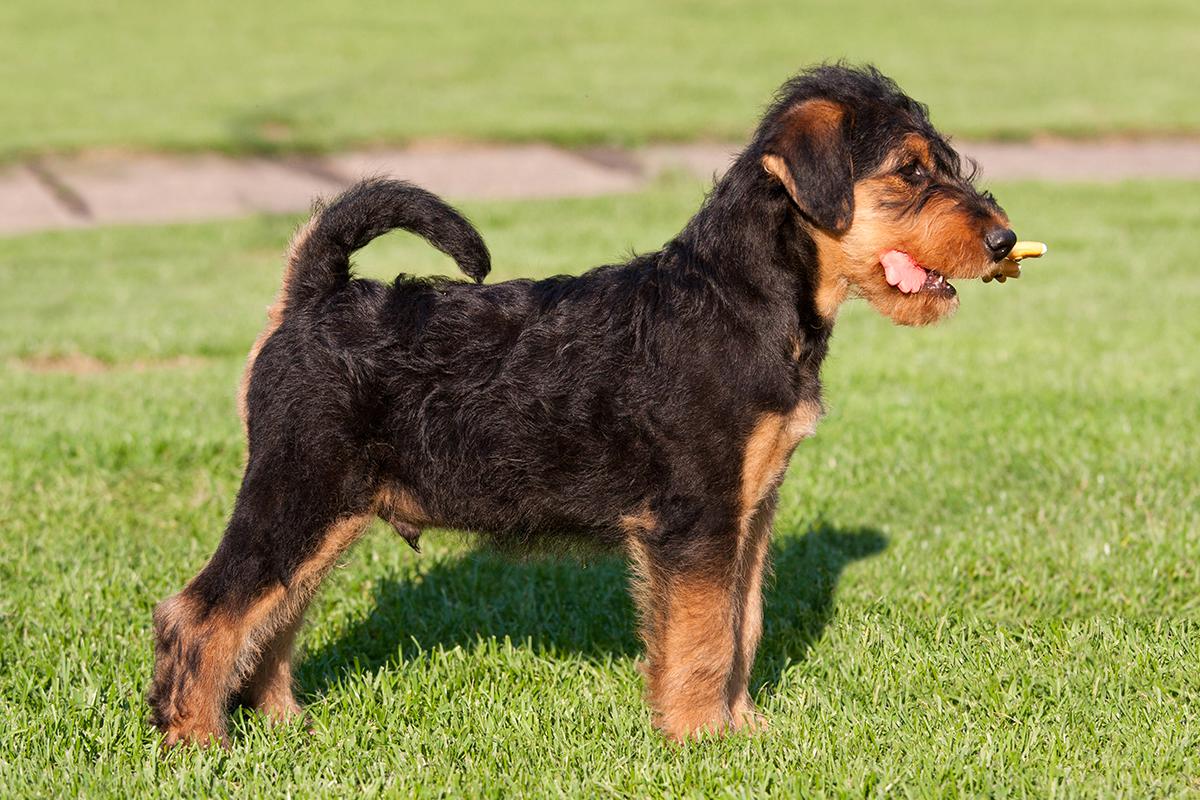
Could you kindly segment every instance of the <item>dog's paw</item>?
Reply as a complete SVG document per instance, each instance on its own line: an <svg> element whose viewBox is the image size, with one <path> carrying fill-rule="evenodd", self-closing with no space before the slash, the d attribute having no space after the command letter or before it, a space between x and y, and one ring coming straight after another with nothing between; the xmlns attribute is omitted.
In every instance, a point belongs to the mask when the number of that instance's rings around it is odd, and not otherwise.
<svg viewBox="0 0 1200 800"><path fill-rule="evenodd" d="M744 694L731 704L730 714L732 727L735 731L752 735L764 732L769 729L770 723L766 716L759 712L748 694Z"/></svg>
<svg viewBox="0 0 1200 800"><path fill-rule="evenodd" d="M219 729L196 727L173 726L164 731L161 747L165 751L172 750L180 746L191 746L208 747L214 744L224 749L230 749L230 741L225 731Z"/></svg>

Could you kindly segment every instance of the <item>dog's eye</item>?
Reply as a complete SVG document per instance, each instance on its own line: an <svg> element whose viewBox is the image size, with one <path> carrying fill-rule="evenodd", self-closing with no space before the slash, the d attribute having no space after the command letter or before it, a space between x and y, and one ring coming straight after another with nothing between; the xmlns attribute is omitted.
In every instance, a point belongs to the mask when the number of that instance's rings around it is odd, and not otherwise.
<svg viewBox="0 0 1200 800"><path fill-rule="evenodd" d="M926 177L926 172L922 165L917 161L912 161L897 170L900 175L907 180L914 182L923 181Z"/></svg>

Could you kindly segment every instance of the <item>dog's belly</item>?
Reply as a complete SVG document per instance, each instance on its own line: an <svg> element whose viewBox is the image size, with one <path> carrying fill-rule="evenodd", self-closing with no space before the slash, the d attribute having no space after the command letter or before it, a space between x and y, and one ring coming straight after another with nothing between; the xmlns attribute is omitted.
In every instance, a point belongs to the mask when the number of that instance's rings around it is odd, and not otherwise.
<svg viewBox="0 0 1200 800"><path fill-rule="evenodd" d="M453 529L488 534L500 540L524 544L534 540L587 538L602 544L616 544L620 538L615 509L627 505L616 498L593 495L573 498L553 492L475 493L450 494L425 485L413 488L390 482L380 494L376 512L412 543L421 531L431 528Z"/></svg>
<svg viewBox="0 0 1200 800"><path fill-rule="evenodd" d="M426 403L427 414L393 430L386 450L394 455L381 470L385 487L380 503L392 516L418 528L443 527L484 532L511 539L580 536L603 539L618 529L616 520L648 494L658 491L668 473L655 465L663 456L655 431L624 416L594 407L590 414L566 402L527 397L523 408L492 399L466 403L469 413L452 413L439 403Z"/></svg>

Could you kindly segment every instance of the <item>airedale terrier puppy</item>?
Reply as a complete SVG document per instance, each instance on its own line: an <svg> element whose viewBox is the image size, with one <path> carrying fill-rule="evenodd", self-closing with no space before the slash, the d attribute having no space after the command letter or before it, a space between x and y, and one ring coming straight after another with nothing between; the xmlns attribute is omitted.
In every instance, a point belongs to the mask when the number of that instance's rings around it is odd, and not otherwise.
<svg viewBox="0 0 1200 800"><path fill-rule="evenodd" d="M156 663L149 701L166 742L225 740L227 705L236 692L272 719L301 714L292 689L291 650L304 610L325 575L375 516L387 521L412 543L426 526L484 533L506 549L584 541L620 550L630 558L646 653L643 669L654 724L671 739L762 727L747 687L762 627L762 585L778 488L796 443L812 434L823 411L819 373L840 304L856 295L899 324L926 325L949 315L959 303L949 279L990 275L1017 239L993 197L976 189L959 156L929 122L927 110L874 69L821 65L785 83L749 143L682 231L660 250L579 275L483 285L491 257L470 222L431 193L399 180L366 180L316 212L291 243L280 292L248 359L240 395L249 455L234 511L215 554L194 579L155 610ZM400 276L391 284L352 277L349 256L374 238L397 228L415 232L452 257L474 283Z"/></svg>

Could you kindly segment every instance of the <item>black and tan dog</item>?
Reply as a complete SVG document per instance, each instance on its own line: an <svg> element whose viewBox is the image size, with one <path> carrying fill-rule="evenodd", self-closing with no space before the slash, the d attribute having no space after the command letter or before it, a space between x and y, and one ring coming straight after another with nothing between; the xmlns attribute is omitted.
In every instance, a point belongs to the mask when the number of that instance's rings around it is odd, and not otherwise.
<svg viewBox="0 0 1200 800"><path fill-rule="evenodd" d="M747 688L762 623L761 589L778 486L796 443L812 433L822 413L819 373L838 307L855 294L901 325L929 324L951 313L959 302L947 278L974 279L991 273L1016 240L992 197L975 190L956 153L930 124L926 110L874 70L822 66L785 84L751 141L685 229L659 251L573 277L479 285L489 271L489 253L475 228L438 198L405 182L377 180L359 184L315 214L291 244L281 291L248 361L241 397L250 454L235 509L215 555L189 585L156 609L157 660L149 702L167 743L224 739L226 706L237 691L273 719L300 714L291 686L291 652L304 609L327 571L378 515L412 541L428 525L482 532L506 547L585 541L623 550L631 559L646 651L644 673L655 724L671 739L761 726ZM351 277L349 255L396 227L418 233L454 258L475 283L400 278L391 285Z"/></svg>

